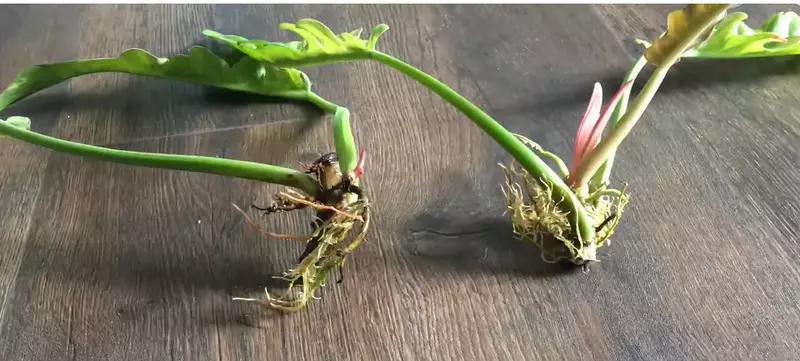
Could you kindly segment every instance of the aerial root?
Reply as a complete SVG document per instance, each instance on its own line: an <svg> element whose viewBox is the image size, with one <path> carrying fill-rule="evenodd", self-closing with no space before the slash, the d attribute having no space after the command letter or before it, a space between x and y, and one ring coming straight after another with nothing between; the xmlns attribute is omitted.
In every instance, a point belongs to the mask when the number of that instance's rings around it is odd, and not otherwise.
<svg viewBox="0 0 800 361"><path fill-rule="evenodd" d="M360 216L352 214L347 213L333 207L312 202L302 198L298 197L300 195L293 191L289 191L296 195L290 195L284 192L280 192L279 196L295 203L300 204L319 210L325 210L333 212L349 218L351 218L359 221L363 221Z"/></svg>
<svg viewBox="0 0 800 361"><path fill-rule="evenodd" d="M304 235L296 235L275 233L267 231L262 228L255 223L250 216L239 207L235 204L231 204L244 218L247 225L251 228L263 235L276 238L283 239L293 239L298 241L307 242L310 238L310 236Z"/></svg>

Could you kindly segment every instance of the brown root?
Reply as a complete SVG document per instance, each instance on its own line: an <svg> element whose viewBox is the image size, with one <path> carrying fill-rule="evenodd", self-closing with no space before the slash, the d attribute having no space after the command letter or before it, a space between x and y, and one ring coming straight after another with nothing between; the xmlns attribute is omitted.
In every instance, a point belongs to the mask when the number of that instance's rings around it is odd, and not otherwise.
<svg viewBox="0 0 800 361"><path fill-rule="evenodd" d="M329 219L316 227L311 234L302 236L288 235L282 235L264 231L253 222L251 218L238 207L233 206L243 214L248 225L265 235L281 238L301 239L307 243L313 241L317 242L316 248L292 269L285 272L282 277L275 277L289 282L287 288L282 293L273 293L266 289L263 298L234 298L234 300L257 302L284 311L296 311L302 309L312 299L317 299L316 292L325 286L329 275L332 270L342 267L347 257L363 243L370 223L370 206L368 200L364 197L354 201L339 209L308 201L297 195L282 192L277 196L287 201L305 205L316 210L331 211L332 215ZM299 280L300 290L295 290ZM354 229L359 228L358 222L360 227L353 236Z"/></svg>

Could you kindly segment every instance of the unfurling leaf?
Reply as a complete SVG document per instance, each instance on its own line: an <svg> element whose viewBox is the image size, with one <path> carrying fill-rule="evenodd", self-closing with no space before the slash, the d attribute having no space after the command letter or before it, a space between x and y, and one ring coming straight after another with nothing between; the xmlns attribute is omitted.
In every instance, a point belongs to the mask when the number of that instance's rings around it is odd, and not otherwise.
<svg viewBox="0 0 800 361"><path fill-rule="evenodd" d="M335 35L325 24L313 19L302 19L293 24L287 23L279 25L282 29L294 32L300 36L303 40L282 43L262 40L250 40L237 35L227 35L211 30L204 30L203 34L209 37L225 43L254 59L283 66L319 64L347 58L357 59L366 57L370 50L374 50L380 37L389 27L384 24L377 25L372 31L368 40L361 39L361 29Z"/></svg>
<svg viewBox="0 0 800 361"><path fill-rule="evenodd" d="M11 116L13 117L9 117L6 121L9 125L26 130L30 130L31 125L31 121L30 119L26 117L16 116Z"/></svg>
<svg viewBox="0 0 800 361"><path fill-rule="evenodd" d="M389 26L385 24L378 24L371 32L370 37L366 46L370 49L375 49L376 46L379 39L385 31L386 32L389 28Z"/></svg>
<svg viewBox="0 0 800 361"><path fill-rule="evenodd" d="M667 30L664 35L654 41L651 46L646 49L644 56L651 64L658 66L677 51L682 53L689 47L696 44L685 44L691 38L695 38L694 42L702 41L705 35L712 30L712 26L720 21L724 18L726 9L731 6L728 4L690 4L682 9L670 12L667 21Z"/></svg>
<svg viewBox="0 0 800 361"><path fill-rule="evenodd" d="M128 49L117 58L107 58L71 61L33 66L22 71L7 89L0 96L0 110L35 92L80 75L105 72L118 72L187 82L265 95L297 99L310 88L310 82L305 74L298 70L281 68L244 57L231 64L205 48L197 46L191 48L189 54L175 56L169 59L157 57L146 51L139 49Z"/></svg>
<svg viewBox="0 0 800 361"><path fill-rule="evenodd" d="M11 116L4 122L14 127L26 130L30 130L31 125L31 121L28 117L15 116ZM5 134L0 134L0 139L6 136ZM0 119L0 123L4 120Z"/></svg>
<svg viewBox="0 0 800 361"><path fill-rule="evenodd" d="M721 23L716 26L707 39L684 53L681 57L710 58L748 58L793 55L800 54L800 16L793 12L781 12L774 14L767 19L756 30L749 27L743 22L749 17L744 13L739 12L729 14Z"/></svg>

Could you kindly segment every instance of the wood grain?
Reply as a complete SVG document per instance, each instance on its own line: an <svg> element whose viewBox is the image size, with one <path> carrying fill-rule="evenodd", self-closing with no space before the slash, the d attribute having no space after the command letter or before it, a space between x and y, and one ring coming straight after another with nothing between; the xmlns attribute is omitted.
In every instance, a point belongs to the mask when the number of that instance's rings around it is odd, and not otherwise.
<svg viewBox="0 0 800 361"><path fill-rule="evenodd" d="M586 275L543 263L535 247L512 239L499 185L503 175L497 165L510 157L450 105L396 71L368 62L307 69L317 93L351 109L356 139L369 152L365 184L374 206L374 227L366 245L347 263L345 283L328 285L317 300L300 313L283 314L231 299L272 283L271 277L290 267L302 245L256 236L230 205L265 204L277 187L215 176L123 166L56 154L8 139L1 139L0 220L0 357L4 360L516 360L792 360L800 349L798 250L800 127L797 115L797 63L790 58L747 62L682 62L672 72L617 157L614 180L629 182L634 197L611 247L602 251L602 262ZM249 37L288 40L290 35L278 29L278 23L313 16L340 32L384 22L391 26L379 47L442 80L486 110L509 128L566 157L593 82L615 88L639 53L632 39L658 36L673 6L565 5L118 5L66 6L0 5L0 48L5 55L0 78L6 84L25 66L43 62L114 55L131 46L162 54L183 53L190 45L207 43L199 32L205 27ZM291 166L333 149L329 118L305 104L278 104L192 85L104 73L67 82L5 110L0 116L23 115L33 118L35 130L60 137L125 149L218 156ZM307 230L307 212L260 218L265 228L287 233ZM797 7L742 5L756 24L770 12Z"/></svg>
<svg viewBox="0 0 800 361"><path fill-rule="evenodd" d="M3 232L0 236L0 339L8 337L5 333L7 329L2 326L12 312L7 306L13 297L18 280L22 277L19 273L30 229L33 211L42 188L43 175L50 153L44 150L31 147L10 139L0 139L0 200L0 214ZM3 6L0 28L4 35L0 45L0 51L4 54L14 54L5 56L1 67L0 80L4 84L10 83L15 75L10 69L21 68L34 61L57 61L59 56L76 56L67 45L73 40L76 32L67 30L65 18L73 17L81 12L81 7L74 7L60 12L54 7L14 7ZM44 27L37 23L25 19L54 18L49 27ZM53 118L59 111L58 106L42 110L41 114ZM63 98L67 94L61 93L55 97ZM55 17L59 12L64 18Z"/></svg>

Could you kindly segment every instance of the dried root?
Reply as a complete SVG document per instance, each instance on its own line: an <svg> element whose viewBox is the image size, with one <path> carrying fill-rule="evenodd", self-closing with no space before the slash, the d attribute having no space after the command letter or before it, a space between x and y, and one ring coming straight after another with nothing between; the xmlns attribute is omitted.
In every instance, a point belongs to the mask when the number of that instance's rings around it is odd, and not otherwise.
<svg viewBox="0 0 800 361"><path fill-rule="evenodd" d="M287 288L282 293L271 293L266 287L263 298L233 298L236 300L258 302L283 311L296 311L301 309L312 299L318 299L315 292L326 285L330 272L337 268L343 267L348 256L364 242L370 221L369 201L365 197L348 203L339 209L307 200L297 193L280 193L276 198L286 203L294 203L301 208L312 208L318 211L329 212L331 216L326 220L318 222L312 233L308 235L285 235L265 231L258 227L246 213L234 205L237 210L244 215L246 223L262 234L274 237L299 240L308 244L312 242L316 243L316 247L292 269L284 273L282 277L275 277L289 282ZM352 238L351 233L356 229L360 222L360 228ZM301 286L298 291L295 286Z"/></svg>
<svg viewBox="0 0 800 361"><path fill-rule="evenodd" d="M592 220L597 230L594 238L589 242L578 243L576 233L571 228L568 215L557 207L551 187L542 179L536 179L524 169L516 169L513 162L508 166L499 165L504 169L506 180L503 189L507 205L507 211L511 214L514 233L519 239L532 242L542 250L542 259L551 264L565 259L576 264L584 264L590 261L597 261L596 253L598 249L610 243L610 238L619 222L625 206L629 201L629 196L625 192L626 186L621 190L604 188L580 199L587 214ZM544 152L541 148L532 141L519 137L535 151ZM559 165L560 170L566 168Z"/></svg>

